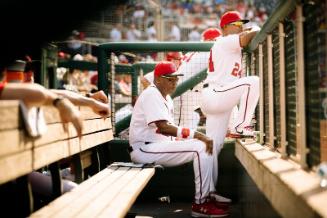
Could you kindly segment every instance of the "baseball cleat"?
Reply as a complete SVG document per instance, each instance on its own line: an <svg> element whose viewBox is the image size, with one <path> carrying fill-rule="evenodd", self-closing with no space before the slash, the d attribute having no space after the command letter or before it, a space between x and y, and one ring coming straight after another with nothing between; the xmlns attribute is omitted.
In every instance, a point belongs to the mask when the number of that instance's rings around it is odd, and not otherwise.
<svg viewBox="0 0 327 218"><path fill-rule="evenodd" d="M246 127L242 129L242 131L235 130L237 129L235 127L234 131L230 131L230 132L227 137L234 138L250 138L254 137L254 133L252 129L253 128L246 128Z"/></svg>
<svg viewBox="0 0 327 218"><path fill-rule="evenodd" d="M207 202L200 204L193 203L192 206L192 211L191 213L192 217L224 217L229 215L228 211L225 210L221 208L217 208L213 202L211 201L207 201Z"/></svg>

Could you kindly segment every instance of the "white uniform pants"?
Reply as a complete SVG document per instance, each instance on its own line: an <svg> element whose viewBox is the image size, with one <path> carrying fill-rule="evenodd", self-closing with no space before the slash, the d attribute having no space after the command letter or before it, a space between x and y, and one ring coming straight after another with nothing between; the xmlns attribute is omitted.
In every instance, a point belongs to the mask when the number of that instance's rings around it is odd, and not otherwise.
<svg viewBox="0 0 327 218"><path fill-rule="evenodd" d="M228 122L233 108L240 103L238 115L232 127L240 129L244 127L249 126L259 98L259 78L256 76L250 76L241 78L229 84L223 86L212 84L202 90L202 96L201 109L207 117L206 124L206 134L213 139L215 146L218 150L218 154L224 140L227 130Z"/></svg>
<svg viewBox="0 0 327 218"><path fill-rule="evenodd" d="M217 159L217 156L209 155L205 152L205 144L201 141L194 139L189 140L181 141L169 141L154 143L146 144L138 147L133 145L133 152L131 152L131 158L133 162L138 163L153 163L161 165L165 167L169 167L181 165L191 161L193 161L193 165L195 182L195 203L203 203L208 196L210 192L215 191L215 185L213 175L213 171L218 171L218 169L214 169L214 159Z"/></svg>

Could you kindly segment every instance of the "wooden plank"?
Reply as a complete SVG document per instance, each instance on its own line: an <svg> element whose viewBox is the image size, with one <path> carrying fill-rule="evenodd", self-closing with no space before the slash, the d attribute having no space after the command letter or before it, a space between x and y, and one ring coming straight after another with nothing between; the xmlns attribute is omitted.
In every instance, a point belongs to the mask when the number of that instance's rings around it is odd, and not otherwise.
<svg viewBox="0 0 327 218"><path fill-rule="evenodd" d="M132 168L129 170L127 172L125 166L120 168L115 171L125 171L125 173L117 180L105 189L104 189L102 193L98 195L95 199L88 199L88 203L87 207L84 207L77 215L76 213L76 217L85 217L85 218L97 216L97 214L109 206L107 205L118 196L123 188L129 184L142 169L140 168Z"/></svg>
<svg viewBox="0 0 327 218"><path fill-rule="evenodd" d="M300 165L292 161L279 158L281 155L271 151L267 148L258 144L250 144L246 145L239 141L235 147L235 154L259 188L271 203L274 208L284 217L327 217L327 210L326 206L327 198L327 190L320 187L319 184L320 180L317 174L313 172L308 172L302 169Z"/></svg>
<svg viewBox="0 0 327 218"><path fill-rule="evenodd" d="M43 146L35 148L33 154L34 159L33 163L34 169L38 169L48 164L64 158L68 157L72 155L88 149L100 144L107 142L113 139L112 130L107 130L102 132L94 133L89 135L83 136L81 140L77 138L70 139L68 140L60 141Z"/></svg>
<svg viewBox="0 0 327 218"><path fill-rule="evenodd" d="M148 168L140 171L136 176L129 184L124 187L119 194L114 200L115 201L111 201L108 207L100 213L99 217L104 217L102 218L111 217L115 218L120 217L125 217L125 216L135 201L137 197L141 192L148 182L151 179L155 172L155 168Z"/></svg>
<svg viewBox="0 0 327 218"><path fill-rule="evenodd" d="M32 157L32 152L29 150L23 152L18 155L10 156L5 158L1 158L0 161L0 184L2 184L19 177L28 173L32 172L33 168L32 167L32 160L31 155Z"/></svg>
<svg viewBox="0 0 327 218"><path fill-rule="evenodd" d="M3 156L17 152L21 152L31 148L33 144L29 143L26 143L25 138L26 138L25 133L25 131L16 129L14 130L0 130L0 136L1 140L0 145L0 158Z"/></svg>
<svg viewBox="0 0 327 218"><path fill-rule="evenodd" d="M21 128L22 128L22 121L19 106L19 101L15 100L1 100L0 103L0 130L16 129ZM51 106L43 106L42 109L44 113L45 120L47 124L56 123L60 123L61 121L58 111L55 107ZM78 108L81 114L82 119L85 120L96 119L101 118L100 116L93 112L91 108L84 106Z"/></svg>
<svg viewBox="0 0 327 218"><path fill-rule="evenodd" d="M42 107L44 111L45 119L47 124L56 123L60 123L61 121L58 110L55 108L51 106L45 106L47 107ZM82 119L85 120L101 118L100 116L93 112L93 111L90 107L82 106L83 107L78 107L79 112L80 111Z"/></svg>
<svg viewBox="0 0 327 218"><path fill-rule="evenodd" d="M94 113L92 109L88 107L80 107L79 109L81 113L82 117L82 119L86 120L90 119L101 118L100 116L95 113ZM111 116L107 117L110 118L110 117Z"/></svg>
<svg viewBox="0 0 327 218"><path fill-rule="evenodd" d="M59 160L80 152L87 149L95 146L109 141L113 139L112 130L108 130L96 133L88 135L81 141L77 138L66 140L60 141L35 148L21 152L10 155L4 156L0 158L0 172L5 172L0 174L0 184L8 181L31 172L32 170L36 170L42 167Z"/></svg>
<svg viewBox="0 0 327 218"><path fill-rule="evenodd" d="M119 191L118 187L122 185L120 181L126 175L132 175L129 173L129 168L124 168L118 168L109 176L103 179L86 192L79 192L79 197L69 203L69 207L62 208L58 213L54 214L53 213L54 217L85 217L80 214L82 211L86 209L86 212L90 212L90 215L86 217L93 217L94 217L97 210L98 211L101 205L109 203L107 201L109 200L107 194L111 192L117 193Z"/></svg>
<svg viewBox="0 0 327 218"><path fill-rule="evenodd" d="M117 168L118 167L111 167L103 170L98 173L92 177L82 183L71 191L63 195L59 198L56 199L46 206L33 213L30 217L49 217L57 215L59 212L66 208L67 210L67 206L73 202L78 201L76 200L80 199L81 195L91 192L90 190L95 188L95 186L100 184L101 183L113 173Z"/></svg>
<svg viewBox="0 0 327 218"><path fill-rule="evenodd" d="M81 152L80 157L81 155L82 168L84 169L92 165L92 159L91 154L92 156L92 151L88 150L87 151Z"/></svg>
<svg viewBox="0 0 327 218"><path fill-rule="evenodd" d="M24 130L20 130L16 129L17 130L0 131L1 144L0 145L0 157L5 155L10 154L17 152L23 151L32 147L37 147L41 145L49 144L55 142L66 139L77 137L77 134L72 124L67 125L69 130L68 133L64 132L63 128L61 123L56 123L54 124L50 124L46 127L48 128L45 134L39 138L34 139L26 135ZM84 127L83 131L83 135L89 134L100 130L104 130L111 129L111 119L102 120L104 119L94 119L92 120L86 120L82 122Z"/></svg>
<svg viewBox="0 0 327 218"><path fill-rule="evenodd" d="M0 103L0 129L1 131L4 130L20 128L22 123L20 119L19 102L20 101L14 100L1 100Z"/></svg>
<svg viewBox="0 0 327 218"><path fill-rule="evenodd" d="M113 139L113 135L112 130L106 130L108 131L104 131L87 135L83 136L81 140L80 145L82 150L86 150L97 145L107 142Z"/></svg>

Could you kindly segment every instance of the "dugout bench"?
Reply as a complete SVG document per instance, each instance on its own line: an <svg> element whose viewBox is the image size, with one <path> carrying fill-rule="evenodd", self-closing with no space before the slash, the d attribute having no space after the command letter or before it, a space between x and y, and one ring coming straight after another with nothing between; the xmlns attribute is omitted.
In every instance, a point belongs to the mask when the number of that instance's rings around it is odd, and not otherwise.
<svg viewBox="0 0 327 218"><path fill-rule="evenodd" d="M95 217L100 215L108 217L124 217L140 193L155 172L153 167L145 168L141 165L136 168L133 164L127 165L111 165L107 167L110 163L107 144L113 139L112 127L110 118L104 119L93 113L90 108L84 107L79 108L82 115L84 127L81 140L79 139L73 125L68 123L68 131L64 132L58 111L52 107L44 107L43 111L47 126L47 130L41 137L33 138L26 133L18 101L0 101L0 135L1 139L0 154L0 181L1 203L3 210L8 205L14 209L14 215L21 217L58 216L71 217L80 216ZM51 172L52 186L52 199L48 202L44 202L40 209L34 207L33 196L31 188L27 178L28 174L34 171L41 171L46 168ZM75 182L80 183L78 187L67 193L62 195L61 166L68 161L74 166ZM7 185L14 182L16 186L13 192L7 191ZM6 202L8 198L13 198L13 200Z"/></svg>

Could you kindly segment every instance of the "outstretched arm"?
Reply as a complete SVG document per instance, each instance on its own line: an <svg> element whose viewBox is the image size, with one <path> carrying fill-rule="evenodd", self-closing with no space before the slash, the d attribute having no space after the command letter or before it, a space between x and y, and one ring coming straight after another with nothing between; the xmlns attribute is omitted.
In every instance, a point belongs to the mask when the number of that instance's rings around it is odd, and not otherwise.
<svg viewBox="0 0 327 218"><path fill-rule="evenodd" d="M103 117L107 117L110 113L110 109L108 105L92 98L91 97L89 98L77 93L71 91L65 90L50 90L53 92L70 100L74 105L81 106L87 106L91 108L97 114ZM103 100L108 102L108 100L104 94L103 92L103 94L105 98L104 99L100 92L94 97L96 98L103 99Z"/></svg>
<svg viewBox="0 0 327 218"><path fill-rule="evenodd" d="M28 108L29 107L47 105L54 105L58 109L61 119L63 123L72 122L80 138L81 137L82 131L82 120L79 112L75 106L67 99L63 98L59 98L60 96L46 89L42 86L38 84L22 84L8 83L4 88L1 95L1 100L22 100Z"/></svg>
<svg viewBox="0 0 327 218"><path fill-rule="evenodd" d="M254 29L248 30L241 33L239 37L240 37L240 44L242 48L246 47L251 41L254 37L260 30L261 29L255 28Z"/></svg>

